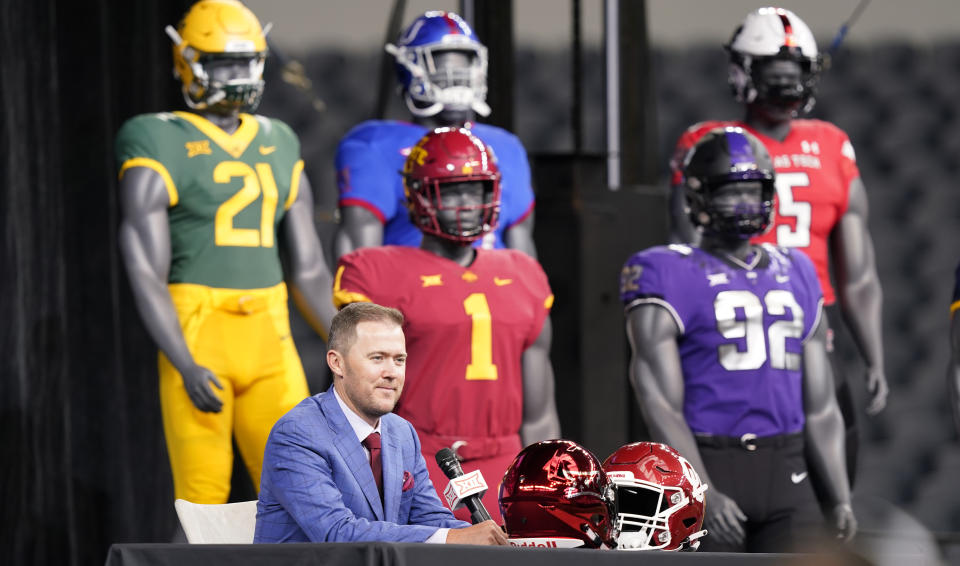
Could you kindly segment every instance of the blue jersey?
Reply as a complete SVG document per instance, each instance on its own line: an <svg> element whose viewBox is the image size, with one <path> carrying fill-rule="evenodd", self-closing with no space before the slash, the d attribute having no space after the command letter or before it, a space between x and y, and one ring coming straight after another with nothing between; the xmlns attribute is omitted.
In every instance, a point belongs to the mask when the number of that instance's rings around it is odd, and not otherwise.
<svg viewBox="0 0 960 566"><path fill-rule="evenodd" d="M426 127L406 122L370 120L355 126L339 143L335 160L340 206L361 206L370 211L384 223L384 244L419 247L422 236L420 230L411 223L406 205L401 172L410 149L430 130ZM501 174L502 202L498 226L494 232L487 234L474 244L486 248L505 248L503 236L505 230L526 218L533 209L534 198L527 155L519 139L503 129L483 124L471 124L470 130L494 151Z"/></svg>
<svg viewBox="0 0 960 566"><path fill-rule="evenodd" d="M802 344L814 331L820 319L823 299L813 263L802 253L764 243L744 267L735 266L698 248L679 245L655 247L635 254L625 263L621 276L621 298L627 310L643 304L655 304L667 309L679 328L678 345L685 385L684 414L692 432L738 437L746 433L767 436L798 432L804 427L802 387Z"/></svg>

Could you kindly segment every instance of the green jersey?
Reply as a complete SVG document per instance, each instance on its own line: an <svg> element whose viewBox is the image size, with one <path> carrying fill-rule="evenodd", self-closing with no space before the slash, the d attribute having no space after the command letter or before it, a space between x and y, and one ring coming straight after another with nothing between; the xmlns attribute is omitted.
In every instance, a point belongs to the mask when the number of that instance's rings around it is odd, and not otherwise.
<svg viewBox="0 0 960 566"><path fill-rule="evenodd" d="M277 245L277 225L295 200L303 166L298 139L287 125L277 120L246 114L240 114L241 124L233 134L228 134L204 118L188 112L143 114L128 120L119 131L116 142L116 155L121 177L130 167L149 167L164 179L169 196L169 218L171 245L170 283L189 283L221 288L250 289L272 287L283 280Z"/></svg>

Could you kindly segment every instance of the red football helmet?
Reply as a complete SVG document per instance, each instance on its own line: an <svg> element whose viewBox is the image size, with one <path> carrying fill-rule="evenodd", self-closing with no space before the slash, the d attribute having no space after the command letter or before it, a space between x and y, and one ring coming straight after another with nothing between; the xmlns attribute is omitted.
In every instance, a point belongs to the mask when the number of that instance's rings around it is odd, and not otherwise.
<svg viewBox="0 0 960 566"><path fill-rule="evenodd" d="M617 492L618 511L615 526L619 534L617 541L619 549L632 550L660 549L665 550L696 550L707 531L701 529L704 518L705 499L704 494L707 489L690 463L674 449L664 444L649 442L638 442L623 446L606 459L602 466Z"/></svg>
<svg viewBox="0 0 960 566"><path fill-rule="evenodd" d="M615 538L612 522L616 514L614 493L598 459L587 449L570 440L549 440L529 445L521 451L508 469L500 485L499 504L507 532L512 539L538 539L551 541L547 546L555 546L557 541L581 541L584 546L596 548L602 546L613 547ZM573 546L562 543L558 546Z"/></svg>
<svg viewBox="0 0 960 566"><path fill-rule="evenodd" d="M500 175L492 150L467 129L446 127L436 129L424 136L411 150L406 160L403 172L405 193L412 221L422 232L461 243L470 243L496 228L501 204ZM483 203L473 206L442 207L441 190L444 184L467 182L478 181L483 183L484 190ZM456 223L441 223L438 217L439 211L454 211ZM480 213L479 223L463 222L465 214Z"/></svg>

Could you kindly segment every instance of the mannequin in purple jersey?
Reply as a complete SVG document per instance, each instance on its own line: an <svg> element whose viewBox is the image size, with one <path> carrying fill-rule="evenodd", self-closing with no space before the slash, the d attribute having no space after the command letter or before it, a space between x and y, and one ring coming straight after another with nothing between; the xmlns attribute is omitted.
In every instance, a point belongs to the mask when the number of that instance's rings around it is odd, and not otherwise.
<svg viewBox="0 0 960 566"><path fill-rule="evenodd" d="M729 82L738 101L743 103L745 117L741 123L770 138L783 142L790 133L794 120L801 117L813 108L822 63L814 38L806 24L791 11L778 8L761 8L749 14L726 46L731 59ZM889 389L885 374L882 334L882 290L876 267L874 248L867 224L868 206L867 192L862 179L858 176L849 182L847 208L831 229L829 238L831 271L836 282L839 310L830 305L831 325L836 326L838 317L845 321L866 367L865 383L868 396L867 415L876 415L885 407ZM700 240L699 229L689 221L683 188L675 186L670 195L671 242L696 243ZM848 443L857 441L855 412L848 381L839 376L838 393L848 430ZM848 457L848 467L856 468L856 447Z"/></svg>
<svg viewBox="0 0 960 566"><path fill-rule="evenodd" d="M486 90L486 71L485 50L481 54L478 48L482 48L469 28L460 17L453 13L428 12L418 18L401 34L400 47L412 50L422 48L426 53L417 57L430 58L432 62L428 65L421 63L426 76L411 76L410 65L399 65L400 55L395 46L389 45L393 54L398 57L398 69L401 91L413 122L430 130L440 127L461 127L474 120L477 113L486 116L491 111L484 101ZM334 252L337 258L357 248L383 245L385 224L373 212L362 206L350 205L340 208L340 225L334 240ZM536 257L533 235L534 218L532 210L523 220L508 227L504 234L506 246ZM447 19L454 22L461 28L457 33L437 31L448 27ZM471 84L464 86L459 77L470 77ZM483 57L482 72L476 71L479 57ZM435 39L438 33L444 37L443 45Z"/></svg>
<svg viewBox="0 0 960 566"><path fill-rule="evenodd" d="M825 350L826 326L818 314L822 299L811 264L804 258L783 262L798 255L750 244L749 237L767 229L773 217L773 164L759 140L738 127L710 131L690 150L683 165L691 222L704 228L700 249L683 246L655 248L632 257L625 267L620 289L626 306L626 328L631 349L630 380L653 439L674 447L689 460L708 486L705 525L708 533L701 550L784 551L793 523L764 532L767 526L783 519L749 511L761 491L743 484L765 474L764 464L774 471L803 460L803 444L807 444L806 466L828 479L829 505L825 509L834 535L848 541L857 530L845 468L843 424L833 391L833 373ZM741 405L760 405L753 415L794 416L792 422L802 422L802 434L789 428L768 438L748 433L722 438L723 431L693 430L687 420L699 416L684 411L694 405L723 413L738 410ZM777 272L768 296L790 296L791 325L810 321L809 333L802 343L800 327L792 335L796 353L774 354L775 326L786 321L769 323L769 319L786 313L774 309L767 298L766 312L759 302L754 316L746 305L731 305L729 317L721 317L720 297L758 293L774 254L786 267ZM683 264L720 264L704 293L671 300L660 280L670 277L666 268L656 273L657 257L636 258L652 253L673 260L668 267L678 271ZM782 396L800 406L783 407L748 388L735 394L724 384L750 381L754 371L788 378L800 372L800 391ZM790 515L800 503L815 501L804 471L782 473L785 492L802 486L806 492L783 499L783 515ZM717 380L690 388L697 375L685 375L685 364L707 366ZM717 320L705 322L681 315L699 308L714 313ZM759 506L780 504L776 490ZM758 337L747 328L751 320L760 320ZM735 287L738 271L747 272L742 288ZM769 324L769 361L764 333L764 324ZM812 306L806 314L792 297ZM751 350L757 356L748 363L741 363ZM802 263L807 270L799 272L794 265ZM789 455L781 446L795 446ZM743 150L737 158L735 143ZM716 259L701 259L706 254Z"/></svg>

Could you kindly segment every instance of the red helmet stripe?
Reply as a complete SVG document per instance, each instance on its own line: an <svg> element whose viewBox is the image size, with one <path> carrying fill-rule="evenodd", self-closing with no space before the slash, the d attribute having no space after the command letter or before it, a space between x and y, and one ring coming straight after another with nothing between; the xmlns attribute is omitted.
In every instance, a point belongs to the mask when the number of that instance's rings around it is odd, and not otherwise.
<svg viewBox="0 0 960 566"><path fill-rule="evenodd" d="M451 17L449 13L444 13L444 18L449 28L449 33L454 35L459 34L463 34L460 28L457 24L455 20Z"/></svg>
<svg viewBox="0 0 960 566"><path fill-rule="evenodd" d="M777 12L783 25L785 36L784 45L788 47L796 47L797 43L793 35L792 25L786 13L782 10Z"/></svg>

